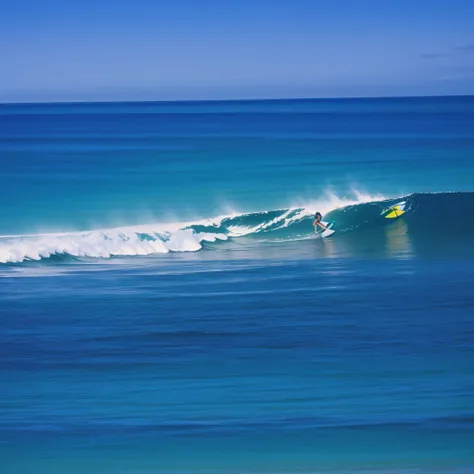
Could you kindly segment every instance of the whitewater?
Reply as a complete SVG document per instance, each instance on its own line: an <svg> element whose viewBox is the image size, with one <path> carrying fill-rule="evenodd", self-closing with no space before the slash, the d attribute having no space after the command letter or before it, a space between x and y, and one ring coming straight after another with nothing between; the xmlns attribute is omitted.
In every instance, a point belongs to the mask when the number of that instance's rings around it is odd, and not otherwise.
<svg viewBox="0 0 474 474"><path fill-rule="evenodd" d="M5 264L54 259L72 257L77 259L86 258L90 264L96 259L100 259L198 251L202 249L226 249L217 244L227 241L242 241L243 248L269 242L275 245L315 238L313 224L314 214L318 210L324 214L325 219L335 222L336 235L331 238L335 250L349 239L369 243L383 250L387 243L380 240L380 232L396 234L401 232L405 236L417 241L426 248L437 246L438 250L446 253L457 249L469 253L473 251L472 240L474 224L464 218L474 207L474 193L464 192L438 193L416 193L403 196L387 198L379 194L374 196L354 191L354 198L341 198L330 192L325 198L303 206L246 213L235 212L210 218L178 223L161 223L74 232L0 236L0 263ZM406 213L394 221L381 218L381 212L389 206L403 200L407 202ZM450 214L449 225L440 225L440 215Z"/></svg>
<svg viewBox="0 0 474 474"><path fill-rule="evenodd" d="M53 256L108 258L115 256L140 256L173 252L193 252L202 249L203 243L209 243L247 236L255 236L288 228L287 241L302 235L293 233L291 229L305 223L304 235L311 235L312 226L308 225L317 210L326 214L332 211L369 202L384 204L388 201L381 196L372 196L353 190L354 199L342 198L333 193L327 193L326 198L303 207L244 213L234 213L191 222L140 225L108 229L102 229L64 233L0 236L0 263L20 263L25 261L47 259Z"/></svg>

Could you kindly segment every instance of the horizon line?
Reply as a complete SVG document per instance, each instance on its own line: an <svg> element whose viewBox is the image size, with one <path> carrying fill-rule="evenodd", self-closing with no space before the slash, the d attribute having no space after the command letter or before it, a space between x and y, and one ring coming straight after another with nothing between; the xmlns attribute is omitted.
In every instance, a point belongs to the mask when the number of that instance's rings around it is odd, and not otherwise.
<svg viewBox="0 0 474 474"><path fill-rule="evenodd" d="M170 99L144 100L140 99L134 100L71 100L67 101L57 100L41 100L30 102L18 101L4 102L0 102L0 106L17 105L75 105L82 104L86 105L119 103L124 104L157 103L165 104L178 103L209 103L238 102L272 102L295 101L306 101L310 100L325 101L348 100L372 100L395 99L418 99L427 98L474 97L474 94L438 94L416 95L401 95L379 96L345 96L323 97L284 97L278 98L274 97L262 98L244 98L238 99L234 98L224 99Z"/></svg>

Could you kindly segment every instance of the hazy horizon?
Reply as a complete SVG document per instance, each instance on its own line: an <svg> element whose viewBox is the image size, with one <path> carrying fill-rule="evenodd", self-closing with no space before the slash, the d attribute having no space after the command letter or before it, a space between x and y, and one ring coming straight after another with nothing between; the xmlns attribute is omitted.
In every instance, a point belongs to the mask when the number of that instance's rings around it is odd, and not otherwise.
<svg viewBox="0 0 474 474"><path fill-rule="evenodd" d="M412 95L372 96L352 96L330 97L270 97L248 98L244 97L240 98L212 99L204 99L200 98L192 99L159 99L155 100L151 99L123 100L106 99L100 100L49 100L21 101L23 102L10 101L0 102L0 105L23 105L74 104L86 104L129 103L176 103L203 102L249 102L294 101L317 101L358 100L413 99L453 97L474 97L474 94L456 94L451 94Z"/></svg>

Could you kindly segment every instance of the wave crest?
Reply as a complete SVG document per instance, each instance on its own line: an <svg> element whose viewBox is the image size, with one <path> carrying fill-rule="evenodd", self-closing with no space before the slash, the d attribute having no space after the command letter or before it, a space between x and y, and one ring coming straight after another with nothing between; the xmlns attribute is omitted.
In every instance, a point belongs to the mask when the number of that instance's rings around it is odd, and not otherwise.
<svg viewBox="0 0 474 474"><path fill-rule="evenodd" d="M342 199L334 195L329 195L323 200L298 207L249 213L238 213L187 223L125 227L112 229L65 233L9 236L0 237L0 263L19 263L31 260L40 260L60 256L68 257L109 258L115 256L128 256L158 254L173 252L196 252L207 244L243 237L254 239L295 240L313 236L312 218L316 209L323 213L325 220L335 221L339 234L346 234L362 227L384 226L390 224L380 217L381 210L400 200L407 200L408 206L404 219L418 235L425 235L435 231L439 234L440 213L451 215L451 230L454 222L462 222L453 218L457 212L461 216L470 212L474 205L474 193L440 193L436 194L414 194L393 199L356 194L354 199ZM467 235L464 228L459 230L458 234Z"/></svg>

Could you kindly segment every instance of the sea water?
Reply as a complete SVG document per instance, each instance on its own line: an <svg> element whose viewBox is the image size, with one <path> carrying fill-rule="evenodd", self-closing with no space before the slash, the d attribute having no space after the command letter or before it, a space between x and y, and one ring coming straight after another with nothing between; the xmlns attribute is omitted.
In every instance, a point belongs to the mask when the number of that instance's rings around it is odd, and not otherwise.
<svg viewBox="0 0 474 474"><path fill-rule="evenodd" d="M80 104L28 104L0 105L0 471L5 474L202 472L257 473L336 472L473 472L474 468L474 101L472 97L382 99ZM335 235L323 240L313 233L313 216L317 210L334 223ZM402 200L407 202L406 213L398 219L383 219L382 211Z"/></svg>

